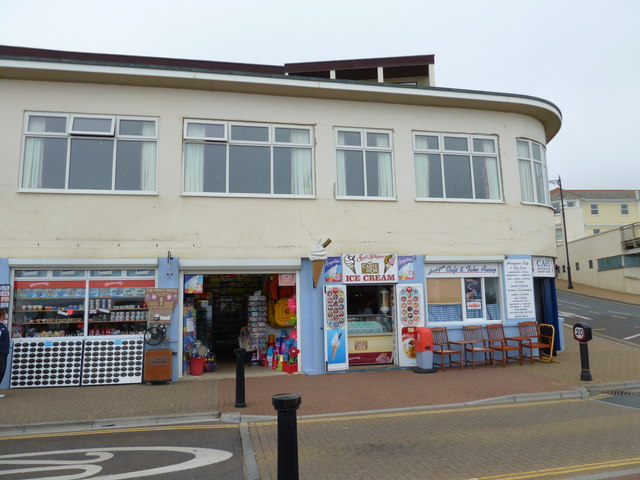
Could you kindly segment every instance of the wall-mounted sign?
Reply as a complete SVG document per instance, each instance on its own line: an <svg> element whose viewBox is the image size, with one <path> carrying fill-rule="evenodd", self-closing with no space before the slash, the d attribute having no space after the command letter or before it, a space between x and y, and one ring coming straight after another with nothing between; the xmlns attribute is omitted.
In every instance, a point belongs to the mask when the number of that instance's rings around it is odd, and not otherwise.
<svg viewBox="0 0 640 480"><path fill-rule="evenodd" d="M499 264L495 263L464 263L446 264L448 263L434 264L425 264L425 273L427 278L452 277L495 277L499 276Z"/></svg>
<svg viewBox="0 0 640 480"><path fill-rule="evenodd" d="M347 284L362 283L398 283L398 259L396 254L388 253L372 253L360 254L342 254L342 271L343 283Z"/></svg>
<svg viewBox="0 0 640 480"><path fill-rule="evenodd" d="M279 274L278 277L278 285L281 286L295 286L295 274L291 273L288 273L284 274Z"/></svg>
<svg viewBox="0 0 640 480"><path fill-rule="evenodd" d="M555 277L555 266L554 259L550 257L536 257L532 257L533 271L533 277Z"/></svg>
<svg viewBox="0 0 640 480"><path fill-rule="evenodd" d="M145 299L152 324L169 324L171 319L171 315L178 301L178 289L174 288L146 288Z"/></svg>
<svg viewBox="0 0 640 480"><path fill-rule="evenodd" d="M341 257L329 257L325 260L324 269L324 277L325 283L342 283L342 268Z"/></svg>
<svg viewBox="0 0 640 480"><path fill-rule="evenodd" d="M506 294L507 312L508 319L526 319L535 318L534 294L532 268L532 261L529 259L509 259L504 261L504 274Z"/></svg>
<svg viewBox="0 0 640 480"><path fill-rule="evenodd" d="M8 284L0 284L0 308L3 309L7 309L9 308L10 298L10 285Z"/></svg>
<svg viewBox="0 0 640 480"><path fill-rule="evenodd" d="M184 293L192 294L193 293L203 293L203 274L185 274L184 287Z"/></svg>
<svg viewBox="0 0 640 480"><path fill-rule="evenodd" d="M414 257L412 256L398 256L398 264L399 280L415 280Z"/></svg>

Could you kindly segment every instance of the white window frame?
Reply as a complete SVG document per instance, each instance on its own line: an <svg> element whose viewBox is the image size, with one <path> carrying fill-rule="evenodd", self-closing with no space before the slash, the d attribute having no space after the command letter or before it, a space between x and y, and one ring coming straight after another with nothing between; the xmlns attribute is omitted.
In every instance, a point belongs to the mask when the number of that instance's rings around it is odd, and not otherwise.
<svg viewBox="0 0 640 480"><path fill-rule="evenodd" d="M280 198L315 198L315 157L314 130L312 126L306 125L242 122L222 120L204 120L193 118L185 118L183 124L183 151L182 174L182 196L235 197ZM243 146L241 145L260 146L268 147L270 152L270 193L261 193L229 192L229 184L230 146ZM185 157L187 143L194 144L217 144L226 146L225 161L225 192L185 191L186 166ZM310 181L311 185L311 194L288 194L274 193L274 149L278 147L307 148L311 155ZM233 140L231 134L233 126L264 127L268 128L268 141L243 140ZM275 138L277 128L285 128L297 130L306 130L309 134L309 143L277 142ZM224 127L224 137L212 137L188 135L188 125L193 124L219 125Z"/></svg>
<svg viewBox="0 0 640 480"><path fill-rule="evenodd" d="M629 208L628 204L622 204L620 205L621 215L626 216L630 215L629 214Z"/></svg>
<svg viewBox="0 0 640 480"><path fill-rule="evenodd" d="M24 116L22 149L21 154L19 185L18 192L81 194L130 195L157 195L158 175L158 155L159 121L157 117L119 115L106 115L48 112L27 111ZM114 143L112 158L111 189L69 189L69 182L71 155L71 142L73 138L94 139L111 139ZM24 187L24 179L25 157L27 138L53 138L66 139L65 180L64 188L54 188ZM154 142L156 146L153 173L153 180L154 188L150 190L116 190L115 185L117 165L118 144L119 140L128 141L134 140L146 142ZM38 132L29 130L29 121L31 117L44 117L65 118L66 128L64 132ZM119 135L120 120L154 122L154 135ZM109 131L100 132L79 130L73 130L73 121L77 118L112 119Z"/></svg>
<svg viewBox="0 0 640 480"><path fill-rule="evenodd" d="M396 200L395 173L395 165L393 151L394 146L393 141L393 130L360 128L346 127L334 127L334 133L336 156L336 183L340 174L338 170L337 152L341 150L348 151L362 151L363 168L364 196L352 195L340 195L338 191L338 184L335 185L335 198L349 200L364 200L383 201ZM367 151L389 153L391 158L391 186L392 194L389 196L371 196L367 195L366 167L366 155ZM357 146L349 145L341 145L339 142L339 136L340 132L354 132L360 134L361 141L361 145ZM389 147L384 147L368 146L366 138L368 133L388 135L389 141Z"/></svg>
<svg viewBox="0 0 640 480"><path fill-rule="evenodd" d="M528 186L532 189L533 200L525 200L522 188L523 179L521 171L519 170L520 176L521 198L522 203L544 205L550 206L550 197L546 157L546 149L545 145L535 141L524 138L516 138L516 152L518 164L520 170L522 162L527 162L529 165L529 173L532 184ZM520 155L518 144L520 142L526 143L528 147L528 156L526 157ZM541 153L541 160L534 159L532 148L534 144L539 146ZM535 165L541 165L542 178L538 179L535 172ZM538 180L542 184L541 189L544 198L539 198L537 186Z"/></svg>
<svg viewBox="0 0 640 480"><path fill-rule="evenodd" d="M590 214L593 215L599 215L599 205L597 204L590 204Z"/></svg>
<svg viewBox="0 0 640 480"><path fill-rule="evenodd" d="M415 175L416 181L416 201L434 201L486 203L503 203L503 194L501 174L501 165L499 139L498 135L480 135L440 132L414 131L412 135L414 158L414 168L417 168L416 163L416 154L434 154L441 155L441 173L442 197L424 197L418 196L418 174ZM451 155L460 155L469 157L470 175L472 198L446 197L446 182L443 155ZM476 189L473 168L473 157L495 158L497 163L498 197L494 199L488 198L476 198ZM444 137L451 138L464 138L467 142L468 149L466 151L458 150L445 150ZM424 149L418 148L416 138L419 136L434 136L438 137L439 149ZM495 147L495 152L475 152L473 146L473 139L484 140L492 140Z"/></svg>

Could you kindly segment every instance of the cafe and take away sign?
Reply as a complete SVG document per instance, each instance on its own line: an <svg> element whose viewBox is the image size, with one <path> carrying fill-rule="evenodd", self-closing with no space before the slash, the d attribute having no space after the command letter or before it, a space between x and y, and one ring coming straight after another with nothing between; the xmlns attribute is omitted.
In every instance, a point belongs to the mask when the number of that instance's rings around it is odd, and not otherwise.
<svg viewBox="0 0 640 480"><path fill-rule="evenodd" d="M342 263L343 283L347 284L378 283L398 283L398 259L396 254L390 253L352 253L352 254L342 254Z"/></svg>

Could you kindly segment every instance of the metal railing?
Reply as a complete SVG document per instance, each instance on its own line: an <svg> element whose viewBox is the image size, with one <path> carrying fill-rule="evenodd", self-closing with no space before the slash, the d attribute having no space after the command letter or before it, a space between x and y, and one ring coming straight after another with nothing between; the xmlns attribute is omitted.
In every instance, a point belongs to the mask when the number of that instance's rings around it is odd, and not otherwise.
<svg viewBox="0 0 640 480"><path fill-rule="evenodd" d="M635 223L631 224L620 227L622 247L625 249L631 249L640 247L640 221Z"/></svg>

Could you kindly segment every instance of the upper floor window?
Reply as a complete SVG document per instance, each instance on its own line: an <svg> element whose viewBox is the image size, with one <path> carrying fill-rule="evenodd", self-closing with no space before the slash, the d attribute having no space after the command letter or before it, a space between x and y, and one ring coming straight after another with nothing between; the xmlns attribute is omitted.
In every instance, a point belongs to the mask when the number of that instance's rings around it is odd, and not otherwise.
<svg viewBox="0 0 640 480"><path fill-rule="evenodd" d="M381 198L390 199L394 198L394 189L391 132L382 130L341 129L336 130L337 160L337 197L347 198Z"/></svg>
<svg viewBox="0 0 640 480"><path fill-rule="evenodd" d="M27 113L25 121L25 136L21 183L22 191L69 191L156 192L157 146L157 120L152 118L48 113Z"/></svg>
<svg viewBox="0 0 640 480"><path fill-rule="evenodd" d="M522 201L549 205L550 199L548 184L545 148L539 143L518 138L517 143L518 160L520 175L521 195Z"/></svg>
<svg viewBox="0 0 640 480"><path fill-rule="evenodd" d="M593 234L599 234L601 231L602 230L598 228L594 228L593 230Z"/></svg>
<svg viewBox="0 0 640 480"><path fill-rule="evenodd" d="M621 210L621 215L629 215L629 209L628 204L621 204L620 208Z"/></svg>
<svg viewBox="0 0 640 480"><path fill-rule="evenodd" d="M598 204L591 204L590 207L590 211L591 215L598 215L599 213L599 209Z"/></svg>
<svg viewBox="0 0 640 480"><path fill-rule="evenodd" d="M501 194L496 137L439 134L435 133L414 133L414 150L416 193L417 199L455 199L500 200Z"/></svg>
<svg viewBox="0 0 640 480"><path fill-rule="evenodd" d="M184 126L184 180L183 189L185 193L232 195L244 196L313 196L312 131L310 127L262 124L235 123L219 121L186 120Z"/></svg>

